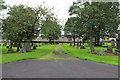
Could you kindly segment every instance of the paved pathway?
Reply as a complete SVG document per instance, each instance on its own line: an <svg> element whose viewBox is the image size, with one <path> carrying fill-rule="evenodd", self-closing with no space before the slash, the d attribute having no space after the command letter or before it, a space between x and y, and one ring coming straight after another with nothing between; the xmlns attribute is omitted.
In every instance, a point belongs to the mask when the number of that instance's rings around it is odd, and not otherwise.
<svg viewBox="0 0 120 80"><path fill-rule="evenodd" d="M116 66L105 64L99 63L88 61L87 61L76 59L72 60L27 60L16 62L5 64L3 64L3 78L117 78L118 76L118 67Z"/></svg>
<svg viewBox="0 0 120 80"><path fill-rule="evenodd" d="M81 60L73 58L72 58L69 56L65 54L64 53L60 45L57 50L58 51L53 51L53 54L62 58L64 58L62 59L45 60L27 60L16 62L5 64L3 64L3 69L2 74L3 72L3 78L117 78L118 76L118 67L116 66L111 65L107 64L93 62L89 61ZM63 59L66 58L64 59L69 58L71 59L66 60Z"/></svg>

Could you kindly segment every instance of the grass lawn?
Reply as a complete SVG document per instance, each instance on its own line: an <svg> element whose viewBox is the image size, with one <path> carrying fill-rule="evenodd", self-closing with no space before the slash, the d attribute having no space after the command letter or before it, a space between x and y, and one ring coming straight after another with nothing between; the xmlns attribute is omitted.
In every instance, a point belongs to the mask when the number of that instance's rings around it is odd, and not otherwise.
<svg viewBox="0 0 120 80"><path fill-rule="evenodd" d="M55 48L55 45L44 45L45 46L37 47L37 50L33 50L32 52L27 52L27 53L9 53L9 54L4 54L7 53L7 50L6 47L2 47L2 57L0 56L0 58L2 58L2 63L9 63L9 62L20 61L20 60L26 60L26 59L35 59L45 55L48 54ZM1 60L1 59L0 59Z"/></svg>
<svg viewBox="0 0 120 80"><path fill-rule="evenodd" d="M58 45L58 47L57 45L55 49L54 47L54 50L50 53L46 55L39 58L37 59L66 59L64 60L72 59L76 59L72 57L64 54L63 50L61 45ZM58 53L56 54L52 53L54 52ZM66 57L62 57L64 56L68 56ZM61 50L58 49L61 48ZM63 55L63 56L59 56L62 55Z"/></svg>
<svg viewBox="0 0 120 80"><path fill-rule="evenodd" d="M120 67L120 64L118 64L118 56L105 56L107 55L103 56L105 55L100 56L100 55L91 54L89 53L90 51L90 47L89 46L85 47L87 49L83 49L75 48L71 46L68 45L70 44L60 44L63 46L64 50L65 53L71 56L76 57L80 59L93 61L96 62L105 63L115 65L119 65ZM95 47L96 51L100 51L102 49L106 50L106 48L104 47ZM109 54L111 53L106 53Z"/></svg>

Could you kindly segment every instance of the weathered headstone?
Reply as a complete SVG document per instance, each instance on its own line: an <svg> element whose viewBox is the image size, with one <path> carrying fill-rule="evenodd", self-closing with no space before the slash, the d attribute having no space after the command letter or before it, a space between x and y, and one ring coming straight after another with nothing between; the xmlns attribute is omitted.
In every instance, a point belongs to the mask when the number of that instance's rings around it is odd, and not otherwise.
<svg viewBox="0 0 120 80"><path fill-rule="evenodd" d="M31 52L30 40L27 40L25 47L26 48L26 52Z"/></svg>
<svg viewBox="0 0 120 80"><path fill-rule="evenodd" d="M22 43L21 45L20 52L22 53L26 53L26 48Z"/></svg>
<svg viewBox="0 0 120 80"><path fill-rule="evenodd" d="M80 46L80 49L85 49L85 46Z"/></svg>
<svg viewBox="0 0 120 80"><path fill-rule="evenodd" d="M106 50L102 49L99 54L100 55L106 55L105 52L105 51Z"/></svg>
<svg viewBox="0 0 120 80"><path fill-rule="evenodd" d="M110 46L109 45L106 52L109 53L113 53L112 47Z"/></svg>
<svg viewBox="0 0 120 80"><path fill-rule="evenodd" d="M93 54L97 54L97 51L93 50L92 53Z"/></svg>

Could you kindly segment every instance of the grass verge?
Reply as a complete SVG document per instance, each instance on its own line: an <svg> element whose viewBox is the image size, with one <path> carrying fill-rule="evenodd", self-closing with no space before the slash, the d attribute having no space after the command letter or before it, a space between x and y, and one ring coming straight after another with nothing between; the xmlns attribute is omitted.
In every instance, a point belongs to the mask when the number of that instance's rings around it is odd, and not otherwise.
<svg viewBox="0 0 120 80"><path fill-rule="evenodd" d="M83 49L75 48L71 46L68 45L70 44L62 44L63 48L64 48L64 52L69 55L80 59L92 61L97 62L109 64L115 65L119 65L120 67L120 64L118 64L118 56L108 56L100 55L102 56L98 55L91 54L89 53L90 51L90 47L84 47L87 49ZM95 47L96 51L100 51L102 49L107 49L103 47Z"/></svg>
<svg viewBox="0 0 120 80"><path fill-rule="evenodd" d="M12 53L6 54L2 54L2 57L0 55L0 59L1 57L2 59L2 63L10 63L11 62L24 60L29 59L35 59L50 53L55 47L55 45L44 45L46 46L38 47L37 46L37 50L33 50L32 52L22 53ZM3 47L2 50L4 52L6 52L6 48Z"/></svg>

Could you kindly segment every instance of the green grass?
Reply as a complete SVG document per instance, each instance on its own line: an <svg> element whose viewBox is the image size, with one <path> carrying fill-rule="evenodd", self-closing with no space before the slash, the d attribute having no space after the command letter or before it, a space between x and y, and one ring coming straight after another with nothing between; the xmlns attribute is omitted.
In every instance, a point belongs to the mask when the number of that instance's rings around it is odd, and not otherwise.
<svg viewBox="0 0 120 80"><path fill-rule="evenodd" d="M2 54L2 57L1 56L0 58L2 58L2 64L3 63L7 63L17 61L29 59L35 59L50 53L55 47L55 45L44 45L46 46L38 47L37 46L37 50L33 50L32 52L22 53L12 53L6 54ZM2 47L2 53L6 53L6 49L7 51L6 47Z"/></svg>
<svg viewBox="0 0 120 80"><path fill-rule="evenodd" d="M90 51L90 47L84 47L87 49L83 49L75 48L71 46L68 45L70 44L64 44L62 45L64 49L64 52L71 56L79 58L84 60L88 60L96 62L105 63L115 65L119 65L120 67L120 64L118 64L118 57L116 56L108 56L100 55L102 56L98 55L91 54L89 53ZM96 51L100 51L101 49L105 49L106 51L106 48L102 47L95 47Z"/></svg>
<svg viewBox="0 0 120 80"><path fill-rule="evenodd" d="M57 48L62 48L62 46L58 45L58 47L57 45L55 49L54 47L54 50L50 53L46 55L39 58L37 59L66 59L64 60L72 59L76 59L70 56L66 57L62 57L58 55L58 54L63 55L65 55L63 51L64 50L60 50ZM53 53L53 51L58 53L57 55ZM66 56L67 56L67 55L66 54Z"/></svg>

